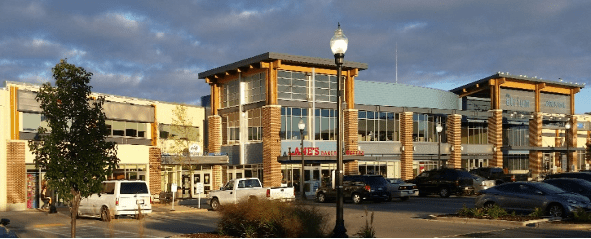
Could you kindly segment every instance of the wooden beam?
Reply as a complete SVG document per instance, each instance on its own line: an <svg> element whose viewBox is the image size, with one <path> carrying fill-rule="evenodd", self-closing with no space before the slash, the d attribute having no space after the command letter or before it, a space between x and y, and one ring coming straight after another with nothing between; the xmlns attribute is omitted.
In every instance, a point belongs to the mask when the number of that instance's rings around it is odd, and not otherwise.
<svg viewBox="0 0 591 239"><path fill-rule="evenodd" d="M569 88L560 87L556 86L548 86L548 84L543 90L542 88L541 92L553 93L560 94L569 95L570 93L571 92Z"/></svg>
<svg viewBox="0 0 591 239"><path fill-rule="evenodd" d="M278 69L289 71L306 72L311 73L312 71L312 67L295 66L282 64L280 68ZM322 68L314 68L315 73L318 74L336 75L337 73L336 69L334 70ZM347 70L348 71L342 71L342 75L345 76L349 76L349 75L351 71Z"/></svg>
<svg viewBox="0 0 591 239"><path fill-rule="evenodd" d="M260 68L266 68L264 69L270 68L270 63L266 62L260 62Z"/></svg>

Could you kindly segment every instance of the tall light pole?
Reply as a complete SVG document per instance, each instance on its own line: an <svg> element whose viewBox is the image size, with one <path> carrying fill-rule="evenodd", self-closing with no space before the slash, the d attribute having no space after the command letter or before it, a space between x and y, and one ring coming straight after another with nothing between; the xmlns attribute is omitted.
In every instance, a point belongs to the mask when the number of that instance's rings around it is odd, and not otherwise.
<svg viewBox="0 0 591 239"><path fill-rule="evenodd" d="M302 165L300 179L300 186L301 198L302 200L306 200L306 196L304 190L304 177L305 173L304 168L304 144L303 146L304 134L305 124L303 120L304 119L300 119L299 124L298 122L298 127L300 131L301 143L301 163Z"/></svg>
<svg viewBox="0 0 591 239"><path fill-rule="evenodd" d="M346 233L346 229L344 225L343 212L343 139L344 135L342 110L343 96L342 89L343 91L342 72L342 66L344 62L344 55L347 49L348 43L348 38L344 35L339 23L334 35L330 41L330 46L335 58L335 61L337 68L337 121L338 121L336 129L338 133L337 144L337 167L336 186L337 196L336 205L337 209L336 214L336 224L333 233L333 237L348 237Z"/></svg>
<svg viewBox="0 0 591 239"><path fill-rule="evenodd" d="M441 123L438 123L436 127L436 129L438 136L438 161L443 167L443 164L441 160L441 133L443 129Z"/></svg>
<svg viewBox="0 0 591 239"><path fill-rule="evenodd" d="M565 143L567 147L566 158L567 158L566 167L566 172L567 172L571 171L569 169L570 166L569 163L570 163L569 156L569 133L571 126L570 122L567 121L566 125L565 123Z"/></svg>

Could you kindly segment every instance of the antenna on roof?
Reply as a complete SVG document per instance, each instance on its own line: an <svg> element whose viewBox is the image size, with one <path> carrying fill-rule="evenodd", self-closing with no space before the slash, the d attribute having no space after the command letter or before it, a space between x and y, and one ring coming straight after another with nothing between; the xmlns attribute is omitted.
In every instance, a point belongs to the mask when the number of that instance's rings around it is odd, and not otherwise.
<svg viewBox="0 0 591 239"><path fill-rule="evenodd" d="M395 81L397 85L397 43L396 41L395 60Z"/></svg>

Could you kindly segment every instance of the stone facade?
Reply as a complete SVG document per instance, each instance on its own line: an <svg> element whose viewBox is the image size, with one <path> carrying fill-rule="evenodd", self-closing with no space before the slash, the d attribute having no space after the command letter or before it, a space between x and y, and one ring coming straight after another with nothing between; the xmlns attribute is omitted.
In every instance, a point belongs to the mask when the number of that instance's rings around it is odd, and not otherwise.
<svg viewBox="0 0 591 239"><path fill-rule="evenodd" d="M262 121L263 129L263 183L265 187L274 187L281 186L281 181L282 177L281 172L281 166L278 161L278 157L281 153L281 142L279 133L281 128L281 105L267 105L262 108L262 117L264 120Z"/></svg>
<svg viewBox="0 0 591 239"><path fill-rule="evenodd" d="M26 199L26 178L25 155L25 142L14 141L16 142L7 142L7 170L7 187L7 204L14 204L25 203Z"/></svg>
<svg viewBox="0 0 591 239"><path fill-rule="evenodd" d="M412 179L414 177L413 172L413 156L414 152L412 136L413 132L413 112L403 112L400 117L401 137L401 147L404 147L404 150L401 150L401 178L404 180Z"/></svg>
<svg viewBox="0 0 591 239"><path fill-rule="evenodd" d="M447 137L447 143L454 149L450 152L450 156L448 162L446 163L446 167L451 168L461 168L461 158L462 154L461 137L461 115L454 114L448 116L446 123Z"/></svg>
<svg viewBox="0 0 591 239"><path fill-rule="evenodd" d="M529 146L534 147L542 147L542 118L543 118L541 113L534 113L533 118L529 120ZM535 150L530 150L529 155L529 166L532 177L536 178L538 176L543 173L542 156L542 152Z"/></svg>
<svg viewBox="0 0 591 239"><path fill-rule="evenodd" d="M208 116L208 152L213 153L220 153L221 151L222 139L222 123L221 116L217 115Z"/></svg>
<svg viewBox="0 0 591 239"><path fill-rule="evenodd" d="M224 186L223 183L227 181L227 176L224 169L226 168L221 165L213 165L212 170L212 186L211 190L218 190L219 188Z"/></svg>
<svg viewBox="0 0 591 239"><path fill-rule="evenodd" d="M358 150L358 109L345 109L343 114L344 128L344 143L345 151L353 152ZM344 167L345 175L355 175L359 174L358 161L356 160L349 162L345 163Z"/></svg>
<svg viewBox="0 0 591 239"><path fill-rule="evenodd" d="M502 120L503 122L502 114L502 110L492 110L492 116L488 120L488 143L493 145L493 158L489 162L489 167L503 167L503 154L500 148L503 146L502 135Z"/></svg>
<svg viewBox="0 0 591 239"><path fill-rule="evenodd" d="M151 147L149 150L149 180L150 190L151 194L159 194L161 191L161 149L157 147Z"/></svg>

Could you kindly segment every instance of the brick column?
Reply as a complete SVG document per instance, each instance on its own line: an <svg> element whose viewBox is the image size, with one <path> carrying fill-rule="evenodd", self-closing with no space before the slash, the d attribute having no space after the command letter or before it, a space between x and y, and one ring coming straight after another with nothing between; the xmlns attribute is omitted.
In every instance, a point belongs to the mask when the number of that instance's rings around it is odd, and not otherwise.
<svg viewBox="0 0 591 239"><path fill-rule="evenodd" d="M555 152L554 155L555 155L554 160L554 166L558 167L557 168L557 172L561 172L561 153L559 152ZM560 130L556 130L555 145L555 147L561 147L563 143L563 139L564 138L560 137Z"/></svg>
<svg viewBox="0 0 591 239"><path fill-rule="evenodd" d="M212 186L211 190L218 190L219 188L225 186L222 184L226 181L227 181L226 175L224 172L224 166L220 165L213 165L212 168Z"/></svg>
<svg viewBox="0 0 591 239"><path fill-rule="evenodd" d="M6 195L7 199L7 204L20 204L26 202L26 187L25 189L26 181L25 152L25 142L7 142L7 163L6 167L7 179L6 185L7 185Z"/></svg>
<svg viewBox="0 0 591 239"><path fill-rule="evenodd" d="M262 123L263 131L263 183L265 187L272 187L281 186L281 166L278 160L278 156L280 156L281 144L279 132L281 127L281 105L268 105L262 107L262 118L265 119Z"/></svg>
<svg viewBox="0 0 591 239"><path fill-rule="evenodd" d="M208 118L208 152L211 153L221 153L222 135L221 120L221 116L217 115L209 115Z"/></svg>
<svg viewBox="0 0 591 239"><path fill-rule="evenodd" d="M568 153L568 158L567 162L568 172L575 172L579 170L578 167L578 161L577 154L576 150L574 150L577 146L577 132L578 134L577 125L577 118L571 115L571 119L569 121L571 125L571 129L568 130L568 136L566 142L571 152ZM574 170L572 170L571 165L575 165L575 166Z"/></svg>
<svg viewBox="0 0 591 239"><path fill-rule="evenodd" d="M149 150L149 182L150 190L151 194L159 194L161 191L161 149L156 147L151 147Z"/></svg>
<svg viewBox="0 0 591 239"><path fill-rule="evenodd" d="M542 114L538 112L533 114L533 118L529 120L529 147L542 147ZM532 177L532 178L536 178L543 172L542 157L542 152L535 150L530 150L529 157L529 167Z"/></svg>
<svg viewBox="0 0 591 239"><path fill-rule="evenodd" d="M344 124L344 146L346 152L354 152L358 151L358 109L345 109L343 114L344 120L343 118ZM348 162L344 164L345 175L359 175L358 161L356 160L354 161Z"/></svg>
<svg viewBox="0 0 591 239"><path fill-rule="evenodd" d="M498 109L496 110L491 110L492 116L488 120L488 143L493 145L493 148L497 150L493 152L493 159L489 162L489 166L494 167L503 167L503 152L500 150L503 145L502 132L502 121L503 119L502 114L502 110Z"/></svg>
<svg viewBox="0 0 591 239"><path fill-rule="evenodd" d="M414 178L413 171L413 156L414 152L413 147L413 140L412 136L413 132L413 112L404 112L400 114L401 140L401 146L404 147L404 151L401 151L401 179L406 180Z"/></svg>
<svg viewBox="0 0 591 239"><path fill-rule="evenodd" d="M448 162L446 163L446 167L451 168L461 168L461 158L462 154L461 145L461 120L462 116L457 114L448 115L446 124L447 141L451 148L452 146L454 151L450 151L450 156Z"/></svg>

